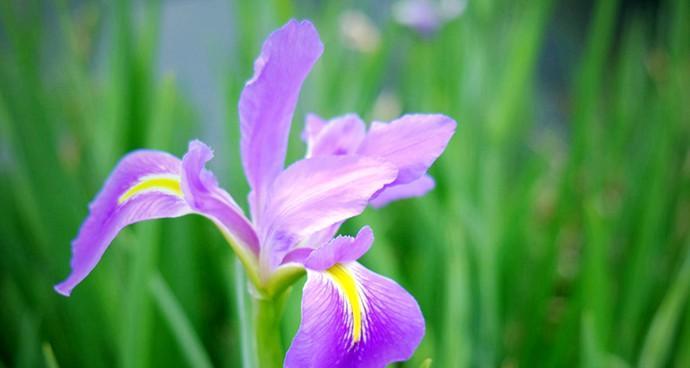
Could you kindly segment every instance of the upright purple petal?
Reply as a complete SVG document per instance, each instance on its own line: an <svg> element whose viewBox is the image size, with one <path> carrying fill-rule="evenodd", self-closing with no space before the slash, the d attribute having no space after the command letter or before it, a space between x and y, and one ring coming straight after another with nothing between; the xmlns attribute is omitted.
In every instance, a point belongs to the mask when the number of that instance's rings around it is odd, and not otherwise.
<svg viewBox="0 0 690 368"><path fill-rule="evenodd" d="M164 152L143 150L128 154L118 164L100 192L90 206L90 214L82 225L77 237L72 243L71 273L66 280L55 286L55 290L68 297L74 287L84 279L96 265L115 236L127 225L145 220L169 217L176 217L188 214L191 210L184 199L180 184L181 161L177 158Z"/></svg>
<svg viewBox="0 0 690 368"><path fill-rule="evenodd" d="M435 182L431 176L426 174L421 177L407 184L393 185L385 188L370 200L370 205L375 208L380 208L385 206L391 202L402 199L423 196L435 187Z"/></svg>
<svg viewBox="0 0 690 368"><path fill-rule="evenodd" d="M338 155L355 154L359 146L364 139L366 132L365 124L356 114L349 114L331 120L320 129L317 134L307 133L308 138L307 145L307 157L329 155ZM308 118L306 131L313 132L314 118Z"/></svg>
<svg viewBox="0 0 690 368"><path fill-rule="evenodd" d="M443 115L433 114L415 114L404 116L388 124L382 123L373 123L357 154L380 158L393 164L399 169L398 177L392 185L409 183L421 177L444 150L455 131L456 125L455 121Z"/></svg>
<svg viewBox="0 0 690 368"><path fill-rule="evenodd" d="M316 248L330 241L335 236L343 222L342 220L314 233L309 235L307 239L303 241L308 247Z"/></svg>
<svg viewBox="0 0 690 368"><path fill-rule="evenodd" d="M243 214L241 209L227 192L218 186L217 180L212 173L203 167L213 156L212 150L201 141L193 141L189 144L189 148L183 159L182 189L186 199L193 210L207 217L220 225L221 229L228 230L226 233L257 256L259 252L259 246L258 239L250 223Z"/></svg>
<svg viewBox="0 0 690 368"><path fill-rule="evenodd" d="M373 194L395 179L398 171L389 164L375 159L358 156L321 156L299 161L289 167L277 177L272 186L265 213L260 222L260 238L268 266L272 267L278 264L293 245L310 235L362 212Z"/></svg>
<svg viewBox="0 0 690 368"><path fill-rule="evenodd" d="M326 125L327 121L323 119L319 116L312 113L308 113L305 119L305 127L303 131L301 136L303 140L308 146L312 144L318 136L320 132Z"/></svg>
<svg viewBox="0 0 690 368"><path fill-rule="evenodd" d="M286 355L285 368L349 367L381 368L392 362L408 360L416 349L425 333L424 319L418 305L412 296L393 281L370 271L356 262L342 264L338 263L324 272L308 270L308 278L303 291L301 325Z"/></svg>
<svg viewBox="0 0 690 368"><path fill-rule="evenodd" d="M378 158L394 164L399 170L398 178L372 197L370 204L374 207L381 207L396 200L424 195L434 187L434 179L424 174L435 159L442 153L455 130L456 122L442 115L408 115L389 123L373 122L368 133L364 133L364 124L356 115L350 114L326 121L315 115L308 116L303 136L307 143L307 157L323 155L354 154ZM322 232L327 240L338 230L336 225L332 231ZM312 237L319 239L325 238L317 234Z"/></svg>
<svg viewBox="0 0 690 368"><path fill-rule="evenodd" d="M241 135L241 151L244 169L253 192L251 198L253 211L259 211L263 204L266 189L283 168L292 117L302 84L312 67L323 51L323 46L316 30L311 22L291 20L285 25L271 34L264 43L261 52L254 65L254 76L247 83L240 97L239 108Z"/></svg>

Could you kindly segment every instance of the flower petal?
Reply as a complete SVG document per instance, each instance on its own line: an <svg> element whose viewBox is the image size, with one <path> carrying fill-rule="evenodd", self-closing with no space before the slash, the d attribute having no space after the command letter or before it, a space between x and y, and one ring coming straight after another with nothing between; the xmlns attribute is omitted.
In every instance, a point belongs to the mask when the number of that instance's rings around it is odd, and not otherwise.
<svg viewBox="0 0 690 368"><path fill-rule="evenodd" d="M374 239L372 229L368 226L364 226L354 238L349 236L338 236L334 238L326 244L314 250L305 261L304 265L309 269L317 271L324 271L332 267L337 263L345 263L354 261L358 259L368 251L372 244Z"/></svg>
<svg viewBox="0 0 690 368"><path fill-rule="evenodd" d="M314 127L314 118L307 119L307 136L313 137L307 141L307 157L327 155L336 155L355 154L359 146L364 139L366 132L365 124L356 114L348 114L331 120L320 129L317 134L313 135Z"/></svg>
<svg viewBox="0 0 690 368"><path fill-rule="evenodd" d="M424 320L418 305L412 296L393 281L370 271L356 262L337 264L323 272L308 270L308 278L304 288L302 300L302 317L299 329L286 355L285 367L384 367L390 363L409 359L419 344L425 332Z"/></svg>
<svg viewBox="0 0 690 368"><path fill-rule="evenodd" d="M307 145L311 145L316 138L320 132L326 125L327 121L323 119L319 116L312 113L308 113L305 119L305 126L301 136L303 140Z"/></svg>
<svg viewBox="0 0 690 368"><path fill-rule="evenodd" d="M311 22L291 20L285 25L271 34L264 43L261 52L254 65L254 76L246 84L239 101L239 112L241 127L241 151L244 168L250 185L255 194L251 196L252 208L259 212L263 202L264 192L283 167L292 117L302 84L312 67L323 51L323 47L318 34Z"/></svg>
<svg viewBox="0 0 690 368"><path fill-rule="evenodd" d="M375 208L381 208L394 201L407 198L423 196L435 187L435 182L431 176L426 174L410 183L397 185L388 186L370 200L370 205Z"/></svg>
<svg viewBox="0 0 690 368"><path fill-rule="evenodd" d="M409 183L421 177L444 150L455 131L456 125L455 121L443 115L433 114L415 114L404 116L388 124L382 123L373 123L357 154L380 158L392 163L399 169L398 177L392 185Z"/></svg>
<svg viewBox="0 0 690 368"><path fill-rule="evenodd" d="M148 150L137 151L129 154L120 161L90 206L90 214L82 225L77 237L72 243L71 273L66 280L55 286L55 290L61 294L68 296L74 287L82 281L96 265L116 235L127 225L146 220L180 216L192 213L198 213L214 221L224 233L236 240L244 248L235 250L241 251L246 248L258 255L258 239L252 227L243 215L241 210L227 192L218 187L213 174L202 167L212 156L211 150L201 142L192 141L183 160L164 152Z"/></svg>
<svg viewBox="0 0 690 368"><path fill-rule="evenodd" d="M368 251L372 244L374 239L372 229L368 226L364 226L355 237L341 235L336 237L325 243L321 243L316 246L310 247L310 245L292 250L284 258L281 264L290 263L298 263L303 264L306 268L318 271L323 271L331 267L337 263L342 263L354 261L358 259Z"/></svg>
<svg viewBox="0 0 690 368"><path fill-rule="evenodd" d="M259 246L258 239L250 223L243 214L241 209L227 192L218 186L217 180L212 173L203 167L213 156L213 151L206 145L199 141L193 141L189 144L189 148L183 159L182 189L186 199L192 209L220 225L219 227L243 247L251 250L257 256L259 252Z"/></svg>
<svg viewBox="0 0 690 368"><path fill-rule="evenodd" d="M263 254L270 258L269 268L277 265L292 246L308 236L329 226L361 213L365 208L370 197L384 186L394 180L398 171L389 164L375 159L358 156L320 156L299 161L289 167L276 178L271 190L265 214L260 224L260 238L262 247L269 247Z"/></svg>
<svg viewBox="0 0 690 368"><path fill-rule="evenodd" d="M339 221L325 228L314 233L309 235L304 241L305 244L313 248L316 248L330 241L334 237L335 237L340 227L344 221Z"/></svg>
<svg viewBox="0 0 690 368"><path fill-rule="evenodd" d="M163 152L143 150L128 154L120 161L96 198L90 205L90 214L82 225L77 237L72 243L71 273L66 280L55 286L55 290L61 294L68 296L73 288L85 278L96 265L109 245L120 230L130 224L140 221L161 218L182 216L192 211L184 200L180 182L181 163L178 158Z"/></svg>

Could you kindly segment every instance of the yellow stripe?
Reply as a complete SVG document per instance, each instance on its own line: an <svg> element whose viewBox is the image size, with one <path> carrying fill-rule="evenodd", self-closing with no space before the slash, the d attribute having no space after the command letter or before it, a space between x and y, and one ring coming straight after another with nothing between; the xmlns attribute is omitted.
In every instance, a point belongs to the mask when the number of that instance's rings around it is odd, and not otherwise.
<svg viewBox="0 0 690 368"><path fill-rule="evenodd" d="M181 197L183 194L181 188L179 177L165 176L151 176L143 178L135 185L127 190L127 191L118 198L118 204L122 204L129 199L143 192L154 191L165 191Z"/></svg>
<svg viewBox="0 0 690 368"><path fill-rule="evenodd" d="M362 306L356 282L354 278L342 264L336 264L326 271L336 283L343 293L351 307L352 321L352 334L353 344L359 341L361 337L362 323Z"/></svg>

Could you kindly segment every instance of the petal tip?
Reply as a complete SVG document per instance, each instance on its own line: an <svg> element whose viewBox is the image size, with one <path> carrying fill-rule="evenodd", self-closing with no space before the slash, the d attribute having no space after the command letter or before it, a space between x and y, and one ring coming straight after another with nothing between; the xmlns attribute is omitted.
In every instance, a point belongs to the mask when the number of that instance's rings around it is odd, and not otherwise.
<svg viewBox="0 0 690 368"><path fill-rule="evenodd" d="M373 231L371 227L368 225L364 225L359 231L357 235L356 234L356 238L361 238L359 237L365 238L363 237L370 238L373 242L374 236Z"/></svg>
<svg viewBox="0 0 690 368"><path fill-rule="evenodd" d="M188 151L200 151L205 154L208 155L213 156L213 149L203 142L197 139L193 139L195 140L190 141L188 145Z"/></svg>
<svg viewBox="0 0 690 368"><path fill-rule="evenodd" d="M59 294L63 296L68 297L70 296L73 288L66 284L66 281L61 283L54 285L53 289Z"/></svg>

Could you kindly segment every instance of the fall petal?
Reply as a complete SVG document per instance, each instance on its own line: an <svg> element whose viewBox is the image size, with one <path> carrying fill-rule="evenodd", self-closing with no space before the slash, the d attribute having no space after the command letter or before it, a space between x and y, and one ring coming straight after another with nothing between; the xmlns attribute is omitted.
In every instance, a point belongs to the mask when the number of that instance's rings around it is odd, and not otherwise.
<svg viewBox="0 0 690 368"><path fill-rule="evenodd" d="M299 329L286 355L285 366L289 368L298 367L314 368L319 367L384 367L388 364L409 359L419 344L425 332L424 319L417 303L409 293L393 281L370 271L356 262L334 265L324 272L309 270L302 298L302 315Z"/></svg>
<svg viewBox="0 0 690 368"><path fill-rule="evenodd" d="M212 150L201 141L194 141L189 144L188 151L183 158L182 189L186 199L192 209L215 222L224 232L243 247L258 255L259 249L258 239L250 223L243 214L241 209L227 192L220 188L214 175L203 167L213 156Z"/></svg>
<svg viewBox="0 0 690 368"><path fill-rule="evenodd" d="M161 218L182 216L192 211L185 201L180 182L181 163L179 159L164 152L145 150L141 150L129 154L120 161L93 202L89 206L90 214L82 225L76 238L72 243L71 273L66 280L55 286L55 290L61 294L68 296L74 287L82 281L96 265L114 238L125 226L140 221Z"/></svg>

